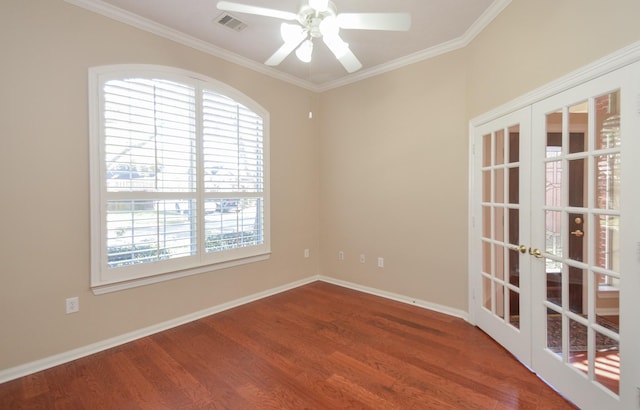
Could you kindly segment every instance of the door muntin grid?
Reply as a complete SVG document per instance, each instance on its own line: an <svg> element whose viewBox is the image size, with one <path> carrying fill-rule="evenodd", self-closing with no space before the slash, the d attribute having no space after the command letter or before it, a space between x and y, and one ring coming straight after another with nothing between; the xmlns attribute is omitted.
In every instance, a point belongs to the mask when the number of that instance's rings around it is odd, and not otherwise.
<svg viewBox="0 0 640 410"><path fill-rule="evenodd" d="M545 173L545 197L544 201L546 298L543 303L546 310L546 351L614 394L619 394L620 383L619 322L620 242L619 238L621 137L620 132L620 92L615 90L573 104L564 106L546 114L546 139L543 169Z"/></svg>
<svg viewBox="0 0 640 410"><path fill-rule="evenodd" d="M481 231L482 251L482 307L498 318L516 329L520 329L520 261L517 248L519 243L519 224L521 215L520 194L520 126L516 124L495 130L482 136L482 212L482 227Z"/></svg>

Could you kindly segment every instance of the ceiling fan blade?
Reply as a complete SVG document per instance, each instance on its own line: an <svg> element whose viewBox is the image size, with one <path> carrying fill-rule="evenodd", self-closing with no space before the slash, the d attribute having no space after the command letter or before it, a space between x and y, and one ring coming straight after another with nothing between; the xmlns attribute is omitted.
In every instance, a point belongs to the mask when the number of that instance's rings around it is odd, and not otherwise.
<svg viewBox="0 0 640 410"><path fill-rule="evenodd" d="M362 65L361 63L349 48L345 54L338 59L348 73L352 73L361 69Z"/></svg>
<svg viewBox="0 0 640 410"><path fill-rule="evenodd" d="M276 66L280 64L292 51L305 40L307 36L307 32L302 32L299 37L286 42L264 63L267 65L272 66Z"/></svg>
<svg viewBox="0 0 640 410"><path fill-rule="evenodd" d="M337 22L340 28L347 29L381 30L394 31L408 31L411 26L411 15L407 13L341 13L336 16Z"/></svg>
<svg viewBox="0 0 640 410"><path fill-rule="evenodd" d="M297 20L297 14L290 12L266 8L244 4L226 1L219 1L216 7L220 10L234 12L250 14L271 17L287 20L291 20L293 21Z"/></svg>
<svg viewBox="0 0 640 410"><path fill-rule="evenodd" d="M362 68L362 64L353 53L350 49L348 44L343 41L338 35L332 37L324 36L323 40L327 46L332 52L348 73L352 73Z"/></svg>

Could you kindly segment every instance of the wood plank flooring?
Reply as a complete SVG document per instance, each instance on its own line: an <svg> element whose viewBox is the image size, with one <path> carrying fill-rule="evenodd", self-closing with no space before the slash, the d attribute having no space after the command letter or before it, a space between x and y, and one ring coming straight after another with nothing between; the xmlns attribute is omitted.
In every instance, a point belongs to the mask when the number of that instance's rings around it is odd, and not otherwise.
<svg viewBox="0 0 640 410"><path fill-rule="evenodd" d="M381 409L569 409L573 407L480 330L459 319L322 282L310 284L236 308L69 363L0 385L0 409Z"/></svg>

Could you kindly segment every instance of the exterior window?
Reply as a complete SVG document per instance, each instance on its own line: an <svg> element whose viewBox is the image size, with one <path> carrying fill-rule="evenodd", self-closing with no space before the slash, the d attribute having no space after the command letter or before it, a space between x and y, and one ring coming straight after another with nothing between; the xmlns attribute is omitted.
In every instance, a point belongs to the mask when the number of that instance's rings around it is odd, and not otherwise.
<svg viewBox="0 0 640 410"><path fill-rule="evenodd" d="M154 66L110 66L90 69L91 105L91 150L92 286L96 293L145 284L267 258L269 253L268 136L268 113L249 98L225 85L193 74L170 68Z"/></svg>

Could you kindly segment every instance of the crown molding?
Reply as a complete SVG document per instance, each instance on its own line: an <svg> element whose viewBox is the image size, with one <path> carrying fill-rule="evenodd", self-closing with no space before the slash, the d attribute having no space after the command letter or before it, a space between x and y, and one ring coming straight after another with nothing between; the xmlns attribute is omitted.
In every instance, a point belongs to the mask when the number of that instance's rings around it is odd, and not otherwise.
<svg viewBox="0 0 640 410"><path fill-rule="evenodd" d="M597 60L585 66L579 68L549 83L529 92L487 112L471 119L469 125L471 130L475 127L479 126L509 113L536 103L542 100L565 91L578 85L589 81L626 66L640 61L640 41L637 41Z"/></svg>
<svg viewBox="0 0 640 410"><path fill-rule="evenodd" d="M510 4L512 0L495 0L485 11L469 28L463 36L464 46L467 46Z"/></svg>
<svg viewBox="0 0 640 410"><path fill-rule="evenodd" d="M222 48L216 46L179 31L140 16L99 0L64 0L68 3L85 9L139 29L159 36L200 51L238 65L258 72L312 91L318 91L316 85L293 76L286 74Z"/></svg>
<svg viewBox="0 0 640 410"><path fill-rule="evenodd" d="M388 72L450 52L460 49L465 47L510 4L512 0L495 0L461 37L383 64L351 74L337 80L321 84L315 84L298 78L249 59L191 36L179 31L119 8L100 0L64 0L68 3L167 39L230 62L282 81L289 83L314 92L322 92L340 87Z"/></svg>
<svg viewBox="0 0 640 410"><path fill-rule="evenodd" d="M409 55L368 69L362 70L356 73L334 81L323 84L318 87L319 91L325 91L336 88L368 78L375 76L426 60L466 47L510 4L512 0L495 0L491 5L472 25L463 36L424 50L419 51Z"/></svg>
<svg viewBox="0 0 640 410"><path fill-rule="evenodd" d="M328 82L319 86L317 91L321 92L337 88L388 72L416 63L465 47L465 45L462 39L455 39L450 41L409 55L368 69L364 69L358 72L334 81Z"/></svg>

